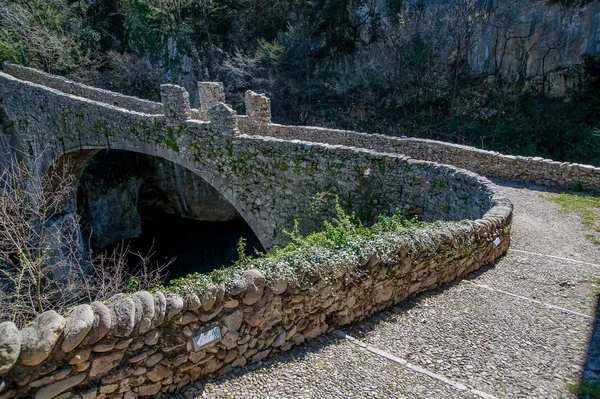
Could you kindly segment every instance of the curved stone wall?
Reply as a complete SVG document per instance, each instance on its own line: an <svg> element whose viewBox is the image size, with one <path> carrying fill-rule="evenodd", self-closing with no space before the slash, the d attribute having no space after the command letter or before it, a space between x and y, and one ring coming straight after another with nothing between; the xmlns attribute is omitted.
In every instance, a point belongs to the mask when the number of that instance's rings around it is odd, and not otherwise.
<svg viewBox="0 0 600 399"><path fill-rule="evenodd" d="M284 133L290 129L269 124L268 98L250 92L246 99L258 107L251 118L239 118L222 103L207 109L211 122L188 120L194 114L184 93L176 87L163 86L164 115L149 115L82 98L0 74L0 97L5 111L33 153L42 154L46 168L66 154L95 149L115 148L159 156L177 163L204 178L231 202L261 239L273 243L286 242L280 230L291 227L294 219L310 213L310 197L325 193L338 197L344 206L354 211L369 210L375 215L399 210L420 214L425 221L444 220L416 230L387 232L330 251L316 246L308 266L306 258L286 260L303 266L287 272L269 258L258 259L222 283L198 286L192 281L174 294L140 292L130 295L120 294L103 303L96 302L75 307L65 317L49 310L20 331L11 322L0 323L0 399L18 397L49 398L133 398L171 392L207 374L224 372L260 360L279 350L288 350L330 330L361 319L405 299L409 295L444 284L492 262L508 250L513 205L484 178L465 170L411 158L383 149L285 139L274 137L278 128ZM271 137L258 136L266 131Z"/></svg>
<svg viewBox="0 0 600 399"><path fill-rule="evenodd" d="M275 351L286 350L340 326L359 320L400 301L413 294L453 280L492 262L506 251L509 245L508 229L512 208L510 202L496 193L491 201L492 208L480 219L437 227L424 242L411 234L377 238L370 249L366 249L360 257L341 250L328 265L320 265L319 272L302 274L295 278L287 278L275 272L269 274L250 269L228 282L202 291L189 290L185 295L141 292L113 297L104 304L97 302L76 307L65 318L52 311L43 314L20 332L9 322L0 324L0 376L5 386L0 397L71 398L136 397L176 391L188 383L211 373L223 373L263 359ZM490 187L483 182L483 190Z"/></svg>
<svg viewBox="0 0 600 399"><path fill-rule="evenodd" d="M393 137L389 136L315 127L288 126L275 124L253 124L245 117L240 117L240 129L251 134L257 134L289 140L304 140L313 142L343 145L370 149L381 152L402 154L412 158L456 166L485 176L515 181L568 189L580 188L591 191L600 190L600 167L566 162L559 162L538 157L512 156L467 146L425 139Z"/></svg>

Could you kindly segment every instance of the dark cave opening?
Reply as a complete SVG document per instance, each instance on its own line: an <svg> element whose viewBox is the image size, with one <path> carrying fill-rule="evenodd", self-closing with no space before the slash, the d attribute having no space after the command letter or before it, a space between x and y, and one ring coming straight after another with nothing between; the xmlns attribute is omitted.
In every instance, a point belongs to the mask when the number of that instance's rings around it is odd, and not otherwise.
<svg viewBox="0 0 600 399"><path fill-rule="evenodd" d="M232 205L225 200L212 186L192 172L178 165L160 158L121 150L103 150L93 157L83 173L78 187L77 202L83 233L94 252L117 250L122 245L128 245L131 253L126 257L130 271L135 271L140 259L137 253L144 254L153 253L151 261L163 264L174 258L168 269L167 280L182 277L195 272L204 273L233 264L238 258L238 242L243 238L246 243L245 253L249 255L264 250L258 238Z"/></svg>
<svg viewBox="0 0 600 399"><path fill-rule="evenodd" d="M163 264L175 258L168 268L168 278L172 279L186 276L191 273L207 273L218 268L230 266L239 258L237 250L238 243L241 237L246 240L246 255L252 255L262 248L258 240L252 231L243 220L237 220L221 222L198 221L164 213L156 213L151 217L147 215L142 215L142 231L141 236L124 240L130 247L131 254L129 258L129 264L134 265L139 258L135 253L147 254L152 248L153 255L152 259ZM119 244L112 244L105 249L110 250Z"/></svg>

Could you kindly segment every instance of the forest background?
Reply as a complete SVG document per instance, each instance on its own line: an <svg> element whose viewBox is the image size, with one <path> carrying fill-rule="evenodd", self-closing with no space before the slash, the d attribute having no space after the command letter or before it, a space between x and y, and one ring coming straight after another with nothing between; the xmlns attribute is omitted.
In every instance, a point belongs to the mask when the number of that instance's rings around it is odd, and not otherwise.
<svg viewBox="0 0 600 399"><path fill-rule="evenodd" d="M264 93L272 99L274 121L280 123L334 127L373 133L438 139L511 154L537 156L558 160L600 165L600 2L585 0L542 0L520 1L468 0L197 0L0 0L0 60L37 68L89 84L157 101L161 82L185 85L197 106L196 81L224 81L229 102L243 114L243 93L248 89Z"/></svg>

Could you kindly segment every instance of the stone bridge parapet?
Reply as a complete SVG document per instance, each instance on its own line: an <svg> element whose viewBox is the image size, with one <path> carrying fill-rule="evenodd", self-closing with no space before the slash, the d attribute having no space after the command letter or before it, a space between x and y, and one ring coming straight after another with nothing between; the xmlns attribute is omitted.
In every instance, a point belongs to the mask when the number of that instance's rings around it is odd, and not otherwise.
<svg viewBox="0 0 600 399"><path fill-rule="evenodd" d="M270 123L270 102L262 100L259 106L255 100L260 96L251 92L246 97L247 117L240 117L240 129L245 132L288 140L303 140L320 143L370 149L380 152L402 154L412 158L450 165L466 169L484 176L522 182L561 188L594 191L600 190L600 167L566 162L560 162L538 157L514 156L483 150L468 146L433 140L372 134L328 128L303 126L288 126ZM266 115L262 119L256 115Z"/></svg>
<svg viewBox="0 0 600 399"><path fill-rule="evenodd" d="M34 69L7 63L2 64L2 71L16 78L33 83L35 83L70 94L84 98L139 112L150 114L163 114L164 112L162 104L101 89L72 81L64 78L39 71Z"/></svg>
<svg viewBox="0 0 600 399"><path fill-rule="evenodd" d="M373 214L388 213L400 208L406 213L417 214L427 221L474 219L482 217L490 205L489 194L480 194L478 176L429 162L413 160L403 155L341 145L277 138L269 133L278 126L266 123L268 100L263 96L249 93L248 104L257 108L248 117L240 118L222 102L207 109L211 121L192 120L187 91L177 86L164 84L161 89L165 115L145 114L66 93L2 73L0 91L3 111L15 126L22 147L38 160L42 174L65 155L84 150L116 149L133 151L160 157L184 166L205 179L231 203L251 227L265 248L285 244L287 237L280 232L291 229L294 219L310 213L310 198L323 193L339 197L350 210L359 211L367 209ZM266 132L266 136L245 134L247 125L253 128L247 133ZM312 228L321 224L317 220Z"/></svg>
<svg viewBox="0 0 600 399"><path fill-rule="evenodd" d="M295 219L312 214L311 198L321 195L325 198L324 209L334 211L334 197L349 211L388 214L398 210L435 223L416 230L387 232L331 250L315 247L310 258L288 258L292 272L271 257L260 258L224 281L201 287L193 285L172 293L159 289L153 293L120 294L104 302L79 305L64 317L51 310L41 315L21 331L10 322L0 323L0 398L31 397L38 399L65 398L132 398L172 392L201 377L258 362L277 350L287 350L334 328L356 321L401 301L409 295L444 284L494 261L508 250L513 205L484 178L461 168L408 158L378 135L369 146L367 135L325 129L286 127L270 123L270 102L265 95L247 93L248 116L239 116L222 101L222 85L200 84L201 96L208 104L191 110L187 93L177 86L163 85L161 112L141 112L139 107L126 108L98 98L96 91L69 92L69 85L45 84L41 72L27 80L20 69L11 76L7 67L0 75L0 108L13 125L15 143L38 162L40 175L66 156L102 149L127 150L163 158L185 167L208 182L236 208L266 248L287 243L288 237L281 232L292 229ZM306 228L315 230L330 214L326 212Z"/></svg>

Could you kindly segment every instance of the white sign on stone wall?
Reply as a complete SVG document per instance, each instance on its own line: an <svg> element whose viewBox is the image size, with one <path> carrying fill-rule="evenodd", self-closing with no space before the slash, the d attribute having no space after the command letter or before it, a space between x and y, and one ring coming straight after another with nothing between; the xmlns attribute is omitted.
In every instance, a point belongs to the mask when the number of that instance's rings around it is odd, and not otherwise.
<svg viewBox="0 0 600 399"><path fill-rule="evenodd" d="M200 350L205 347L221 339L221 330L220 326L216 326L212 328L203 332L198 335L194 336L192 340L193 342L193 348L195 352Z"/></svg>

